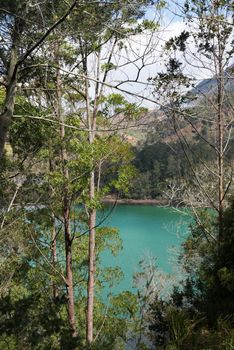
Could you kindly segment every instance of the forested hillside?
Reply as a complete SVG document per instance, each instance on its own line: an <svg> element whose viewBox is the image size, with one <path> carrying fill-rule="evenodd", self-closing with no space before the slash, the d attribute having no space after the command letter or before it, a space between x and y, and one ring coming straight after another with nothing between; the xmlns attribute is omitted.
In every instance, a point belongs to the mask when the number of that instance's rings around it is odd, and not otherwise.
<svg viewBox="0 0 234 350"><path fill-rule="evenodd" d="M230 350L234 348L233 317L234 311L233 296L234 288L233 235L233 88L233 0L187 0L183 3L145 0L128 1L28 0L0 0L0 254L0 350L82 350L163 349L170 350L211 349ZM170 206L186 206L193 217L189 235L183 244L178 264L183 272L181 279L167 298L160 297L157 266L141 261L141 269L135 275L135 290L113 294L111 290L122 278L120 267L106 266L102 262L103 252L109 251L114 257L123 248L118 229L107 226L107 219L114 209L116 198L165 199ZM103 202L108 195L113 199L114 205L104 209ZM172 276L159 276L167 282Z"/></svg>
<svg viewBox="0 0 234 350"><path fill-rule="evenodd" d="M167 199L169 204L189 205L190 204L185 195L185 190L186 182L193 176L191 164L195 168L201 168L204 163L212 166L216 161L216 157L215 150L211 148L208 142L204 142L204 138L210 141L214 140L215 126L209 123L209 119L212 119L212 112L207 108L204 98L197 94L196 99L192 98L190 107L186 104L186 110L190 113L199 115L199 119L194 118L191 123L183 122L176 131L170 123L170 117L166 116L162 111L155 111L155 121L149 120L148 130L143 128L142 133L142 141L138 141L133 150L134 154L133 164L137 170L137 174L128 193L124 195L129 198L144 199L150 198L159 199ZM230 117L230 124L225 125L227 129L231 130L233 126L232 116L233 114L233 95L228 92L228 99L224 106L226 115ZM226 166L233 163L233 139L230 138L226 152L225 161ZM189 158L184 151L183 144L185 144ZM215 100L215 95L210 93L210 98ZM203 86L203 81L199 85Z"/></svg>

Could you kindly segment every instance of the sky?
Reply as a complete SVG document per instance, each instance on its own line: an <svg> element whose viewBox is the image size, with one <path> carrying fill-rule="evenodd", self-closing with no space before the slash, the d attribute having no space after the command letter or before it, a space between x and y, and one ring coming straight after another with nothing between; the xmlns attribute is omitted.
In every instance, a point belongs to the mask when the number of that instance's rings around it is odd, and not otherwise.
<svg viewBox="0 0 234 350"><path fill-rule="evenodd" d="M157 104L146 99L152 99L157 102L153 93L155 87L147 80L154 77L160 72L165 71L165 64L168 58L165 53L162 55L165 42L171 38L179 35L184 30L189 30L178 11L178 7L171 2L170 9L165 9L160 13L156 11L154 6L150 6L144 17L154 21L159 19L160 27L154 34L146 33L137 35L126 40L127 50L121 52L121 55L116 55L114 64L121 66L118 70L112 72L111 79L111 84L115 85L119 83L120 88L145 97L145 101L130 95L126 94L127 98L134 102L138 102L150 109L158 108ZM182 63L183 70L186 74L194 79L195 84L200 83L203 79L212 78L215 74L214 68L204 56L195 58L193 54L196 51L194 42L190 39L188 53L185 58L182 54L176 55ZM191 26L196 27L196 19ZM127 64L127 61L132 61L132 64ZM133 81L138 79L138 83ZM142 58L145 53L145 59ZM199 62L200 57L201 61Z"/></svg>
<svg viewBox="0 0 234 350"><path fill-rule="evenodd" d="M148 81L149 78L154 78L157 74L165 69L165 56L162 58L163 47L168 39L172 36L179 35L184 28L184 24L181 22L174 22L160 29L153 36L151 33L145 34L140 34L128 39L126 43L127 49L116 55L113 60L115 64L119 66L119 68L111 73L111 84L115 85L120 83L119 88L130 91L139 95L142 95L150 99L154 99L152 92L154 88L153 83ZM149 108L156 108L155 104L144 99L143 105ZM126 63L130 61L134 63ZM135 101L135 97L131 98Z"/></svg>
<svg viewBox="0 0 234 350"><path fill-rule="evenodd" d="M164 48L167 41L172 37L176 37L184 30L189 30L185 22L178 12L178 7L170 0L170 8L165 8L159 12L154 6L150 6L145 15L144 19L152 20L160 24L159 28L153 33L149 31L126 38L123 42L124 46L121 51L115 49L111 62L119 68L109 71L109 76L108 83L112 86L118 86L118 90L112 88L112 92L124 94L127 100L131 102L136 102L140 105L151 109L155 109L160 107L159 99L156 97L155 86L151 78L155 78L159 72L165 72L166 68L166 64L169 58L168 53L166 54ZM211 78L215 75L215 71L208 60L206 61L205 57L194 57L193 53L197 52L194 42L190 40L185 58L181 52L175 56L182 62L183 72L187 75L194 79L194 83L198 84L204 79ZM111 46L107 46L103 49L102 63L105 63L111 50ZM90 77L94 68L90 60ZM195 28L198 22L195 19L191 25ZM110 87L105 87L106 93L110 93ZM111 22L107 24L111 27ZM135 6L129 2L129 5Z"/></svg>
<svg viewBox="0 0 234 350"><path fill-rule="evenodd" d="M126 40L127 50L122 50L120 54L116 54L113 60L116 65L120 66L116 71L112 71L110 82L113 85L120 84L119 88L141 96L146 97L143 100L127 93L125 95L127 99L133 102L137 102L142 105L150 109L154 109L160 107L155 103L148 100L156 101L153 93L154 89L154 84L149 82L149 78L153 78L160 72L165 70L166 57L162 55L163 49L165 42L173 36L177 36L185 29L185 25L182 19L173 13L167 10L165 10L160 14L156 11L154 6L151 6L145 15L145 19L155 20L153 21L159 20L160 26L158 30L152 35L152 33L145 33L136 35ZM130 60L134 63L127 64ZM204 79L205 75L200 78Z"/></svg>

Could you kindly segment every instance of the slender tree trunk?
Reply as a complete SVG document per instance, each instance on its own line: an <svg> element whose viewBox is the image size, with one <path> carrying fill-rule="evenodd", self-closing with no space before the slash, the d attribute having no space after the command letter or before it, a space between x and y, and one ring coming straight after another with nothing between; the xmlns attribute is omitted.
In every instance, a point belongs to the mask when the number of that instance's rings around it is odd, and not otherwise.
<svg viewBox="0 0 234 350"><path fill-rule="evenodd" d="M16 88L16 78L13 78L15 79L9 81L6 91L6 96L5 105L4 103L3 111L0 116L0 158L2 158L4 150L5 143L6 141L7 135L13 114L14 106L14 100ZM11 61L15 60L11 57Z"/></svg>
<svg viewBox="0 0 234 350"><path fill-rule="evenodd" d="M93 318L94 310L95 284L96 260L95 244L96 228L95 230L96 222L96 209L92 208L89 212L89 231L88 272L87 295L86 325L86 344L90 347L94 339L94 322ZM98 101L103 91L103 85L100 86L100 74L101 52L97 52L96 77L97 81L96 81L94 102L92 112L90 105L89 86L89 82L87 64L88 66L86 49L81 40L80 41L80 45L82 56L84 73L86 77L85 82L86 110L89 133L89 142L91 146L95 142L96 130L98 107ZM99 165L99 172L96 185L94 165L94 160L92 158L93 168L90 174L89 183L89 198L92 203L95 197L95 192L99 191L101 171L101 161ZM114 42L112 49L110 53L108 63L110 63L117 40L117 38ZM108 70L106 70L102 81L104 82L107 76Z"/></svg>
<svg viewBox="0 0 234 350"><path fill-rule="evenodd" d="M219 241L222 240L223 230L223 224L224 206L224 202L223 204L224 198L224 161L223 156L224 158L223 149L223 119L222 106L223 90L222 85L222 81L220 81L218 85L218 173L219 177L218 180L219 196L218 200L219 218Z"/></svg>
<svg viewBox="0 0 234 350"><path fill-rule="evenodd" d="M73 283L72 259L72 241L70 229L70 224L69 220L70 216L70 211L68 205L66 205L64 200L64 214L65 236L65 242L66 264L66 276L68 303L68 312L69 324L71 328L73 338L77 336L77 334L75 316L74 292Z"/></svg>
<svg viewBox="0 0 234 350"><path fill-rule="evenodd" d="M217 71L217 86L218 90L217 95L217 110L218 116L217 120L218 134L218 148L217 152L218 164L218 212L219 219L218 217L219 227L219 243L222 239L223 233L223 226L224 204L224 192L225 194L224 185L225 187L224 180L224 150L223 146L224 140L224 122L223 105L225 92L224 87L224 78L225 80L224 73L223 64L224 60L223 53L223 44L221 41L220 34L218 34L218 50L217 59L215 56ZM218 32L221 30L218 28ZM216 14L218 17L219 13Z"/></svg>
<svg viewBox="0 0 234 350"><path fill-rule="evenodd" d="M13 115L15 100L16 87L17 81L17 64L19 56L19 52L20 36L23 30L23 25L22 20L16 18L13 30L11 51L8 69L7 75L6 88L6 94L4 103L0 117L0 159L2 158L7 135L9 128Z"/></svg>
<svg viewBox="0 0 234 350"><path fill-rule="evenodd" d="M54 269L54 271L55 271L57 263L57 248L56 229L56 221L54 213L52 211L52 225L51 242L52 242L51 247L51 262ZM52 284L52 295L54 299L56 299L58 295L58 290L55 282L53 279ZM53 170L53 162L51 158L49 158L49 171L52 172Z"/></svg>
<svg viewBox="0 0 234 350"><path fill-rule="evenodd" d="M70 200L68 190L69 172L66 165L67 161L67 153L66 148L64 142L65 138L65 134L64 119L61 109L61 84L60 69L58 68L57 71L56 86L57 102L57 106L56 110L57 116L61 124L60 125L61 151L61 157L63 173L64 178L63 201L63 211L64 229L65 245L66 267L66 283L68 302L68 316L69 324L71 328L72 336L76 338L77 334L75 316L74 293L73 279L72 260L72 238L70 226ZM59 58L58 61L58 67L59 67Z"/></svg>
<svg viewBox="0 0 234 350"><path fill-rule="evenodd" d="M95 267L96 263L95 244L95 238L96 214L96 209L91 209L89 212L89 240L88 273L87 296L87 301L86 324L86 340L89 347L92 343L94 338L93 327L94 298L95 278ZM90 109L89 86L89 82L86 78L86 107L88 123L89 133L89 143L92 145L95 139L96 119L96 108L94 103L94 110L92 114ZM91 202L94 199L95 195L95 173L93 168L90 175L89 186L89 198ZM87 74L87 68L86 70L86 76Z"/></svg>
<svg viewBox="0 0 234 350"><path fill-rule="evenodd" d="M52 254L52 265L55 269L56 268L57 262L57 248L56 231L56 224L54 215L53 214L53 219L52 236L52 248L51 246ZM53 281L52 284L52 290L53 298L56 299L58 295L58 290L55 281Z"/></svg>
<svg viewBox="0 0 234 350"><path fill-rule="evenodd" d="M95 236L96 214L96 210L92 209L89 215L89 269L88 282L87 305L87 343L90 344L93 342L93 319L94 301L94 297L95 275L96 266L95 243ZM95 189L94 180L94 173L93 170L90 179L90 199L94 198Z"/></svg>

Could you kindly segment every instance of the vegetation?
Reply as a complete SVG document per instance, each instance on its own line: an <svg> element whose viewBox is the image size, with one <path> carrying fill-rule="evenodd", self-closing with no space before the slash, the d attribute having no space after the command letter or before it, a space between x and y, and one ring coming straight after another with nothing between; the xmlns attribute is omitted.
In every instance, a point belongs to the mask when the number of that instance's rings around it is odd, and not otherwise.
<svg viewBox="0 0 234 350"><path fill-rule="evenodd" d="M234 267L233 264L233 233L234 203L232 199L230 206L224 213L224 233L222 242L218 244L218 225L213 216L206 211L201 213L203 226L194 224L191 229L191 233L183 245L183 252L181 253L180 262L184 269L186 277L174 291L169 302L164 302L156 298L150 307L148 315L150 320L149 332L151 338L156 345L163 349L232 349L233 345L233 313L234 309L233 296ZM213 237L207 240L207 233L203 230L210 226L212 230Z"/></svg>
<svg viewBox="0 0 234 350"><path fill-rule="evenodd" d="M167 7L165 1L72 1L0 0L0 183L0 348L13 350L30 349L94 350L125 349L128 345L140 349L156 348L171 349L234 349L233 321L234 307L233 301L234 283L233 247L234 233L234 202L231 198L233 166L232 140L233 114L233 98L229 80L233 72L233 1L186 1L184 6L178 6L189 30L167 40L163 47L155 46L154 38L160 35L161 10ZM119 268L111 268L102 264L102 252L108 249L116 256L123 245L116 229L105 226L105 220L109 213L103 208L103 200L107 195L131 198L167 198L170 205L189 205L194 213L194 223L191 227L191 233L184 243L179 262L184 271L184 278L167 301L162 299L157 289L152 287L151 273L155 273L155 266L149 270L142 261L140 270L135 277L136 286L140 279L143 284L136 295L128 290L114 296L105 292L123 276ZM160 106L145 142L132 146L125 140L129 130L138 128L148 111L137 102L145 100ZM204 93L185 71L185 63L197 68L209 69L212 88ZM156 51L160 48L161 60L166 55L164 71L142 82L141 74L150 63L155 64ZM145 85L154 90L150 98L133 90L131 84ZM135 50L136 39L146 36L146 43Z"/></svg>

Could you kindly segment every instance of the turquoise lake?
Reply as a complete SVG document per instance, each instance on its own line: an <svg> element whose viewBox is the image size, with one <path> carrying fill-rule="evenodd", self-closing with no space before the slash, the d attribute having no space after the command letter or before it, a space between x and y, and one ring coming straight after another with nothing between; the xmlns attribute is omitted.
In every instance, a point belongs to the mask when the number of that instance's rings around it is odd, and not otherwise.
<svg viewBox="0 0 234 350"><path fill-rule="evenodd" d="M113 293L132 289L132 275L139 269L138 265L140 260L144 258L148 259L153 256L157 258L157 267L167 273L175 273L172 266L175 262L175 252L178 252L181 244L185 239L189 231L188 226L191 221L191 217L186 210L181 210L177 211L167 207L161 207L146 205L118 205L107 219L103 225L118 228L123 242L123 248L120 252L117 257L113 257L108 251L101 255L104 266L119 266L122 270L124 274L123 280L117 285L112 288Z"/></svg>

